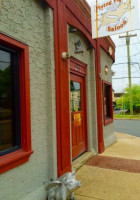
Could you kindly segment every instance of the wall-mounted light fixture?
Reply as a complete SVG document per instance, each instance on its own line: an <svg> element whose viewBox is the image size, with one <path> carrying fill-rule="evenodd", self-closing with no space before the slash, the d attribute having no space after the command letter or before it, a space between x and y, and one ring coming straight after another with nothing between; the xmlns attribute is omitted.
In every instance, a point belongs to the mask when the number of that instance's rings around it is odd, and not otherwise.
<svg viewBox="0 0 140 200"><path fill-rule="evenodd" d="M105 69L105 74L108 75L108 66L106 64Z"/></svg>
<svg viewBox="0 0 140 200"><path fill-rule="evenodd" d="M61 56L63 60L66 60L70 58L70 56L68 52L62 52L62 55Z"/></svg>
<svg viewBox="0 0 140 200"><path fill-rule="evenodd" d="M112 56L113 52L113 51L112 47L109 47L108 51L111 56Z"/></svg>
<svg viewBox="0 0 140 200"><path fill-rule="evenodd" d="M74 27L70 27L69 29L69 33L73 33L78 31L78 29Z"/></svg>

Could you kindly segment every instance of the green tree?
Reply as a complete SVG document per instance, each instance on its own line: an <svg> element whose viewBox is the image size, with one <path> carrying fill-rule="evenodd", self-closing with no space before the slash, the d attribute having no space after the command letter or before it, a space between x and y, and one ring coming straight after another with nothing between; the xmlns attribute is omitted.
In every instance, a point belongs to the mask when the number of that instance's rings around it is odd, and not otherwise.
<svg viewBox="0 0 140 200"><path fill-rule="evenodd" d="M4 102L5 100L5 105L9 107L11 103L12 100L11 95L12 82L11 77L11 70L10 66L8 67L4 70L1 70L0 68L0 107L3 101L3 99L5 99Z"/></svg>
<svg viewBox="0 0 140 200"><path fill-rule="evenodd" d="M132 94L133 104L133 108L135 113L140 113L140 85L134 84L132 87ZM126 88L125 89L123 95L119 98L121 99L118 99L116 103L117 103L116 107L121 109L124 110L122 109L127 109L128 111L129 112L130 112L130 108L129 93L129 87L128 87Z"/></svg>

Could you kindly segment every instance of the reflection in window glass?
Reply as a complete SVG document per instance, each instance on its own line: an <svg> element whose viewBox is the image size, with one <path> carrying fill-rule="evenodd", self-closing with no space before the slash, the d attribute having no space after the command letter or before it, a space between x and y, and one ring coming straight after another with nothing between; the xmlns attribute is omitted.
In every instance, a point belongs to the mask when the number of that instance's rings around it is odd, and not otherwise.
<svg viewBox="0 0 140 200"><path fill-rule="evenodd" d="M14 145L13 140L13 103L12 86L12 81L11 62L11 54L5 51L1 50L0 51L0 151L7 149L8 149Z"/></svg>
<svg viewBox="0 0 140 200"><path fill-rule="evenodd" d="M81 111L81 87L80 83L72 81L70 81L70 86L71 92L70 96L71 94L71 111L74 112Z"/></svg>

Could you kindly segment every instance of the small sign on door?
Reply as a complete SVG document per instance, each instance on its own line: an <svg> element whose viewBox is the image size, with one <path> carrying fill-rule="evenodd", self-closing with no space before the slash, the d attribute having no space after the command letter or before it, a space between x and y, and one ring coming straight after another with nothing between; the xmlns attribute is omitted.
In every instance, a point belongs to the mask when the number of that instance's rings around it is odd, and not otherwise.
<svg viewBox="0 0 140 200"><path fill-rule="evenodd" d="M74 125L76 126L80 126L81 124L81 114L79 113L75 114L74 115Z"/></svg>

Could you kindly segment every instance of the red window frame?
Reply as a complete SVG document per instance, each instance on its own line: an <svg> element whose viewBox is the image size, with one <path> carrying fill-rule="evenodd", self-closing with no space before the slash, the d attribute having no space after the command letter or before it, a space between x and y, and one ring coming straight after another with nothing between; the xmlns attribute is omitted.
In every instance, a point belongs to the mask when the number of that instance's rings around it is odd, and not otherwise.
<svg viewBox="0 0 140 200"><path fill-rule="evenodd" d="M1 33L0 34L0 44L13 49L19 52L20 64L20 92L21 98L20 102L21 116L21 149L11 153L9 153L0 157L0 174L4 172L22 164L28 161L30 156L33 152L31 148L31 126L30 107L30 93L29 74L29 49L27 45L20 42L12 38Z"/></svg>
<svg viewBox="0 0 140 200"><path fill-rule="evenodd" d="M105 126L113 122L113 111L112 96L112 84L106 81L102 81L103 95L103 110L104 120L104 124ZM108 110L109 108L109 113L110 113L108 117L106 117L105 113L105 109L104 94L105 96L104 91L104 85L105 85L109 88L109 92L108 96L110 96L106 99L109 99L109 103L108 106L109 104Z"/></svg>

